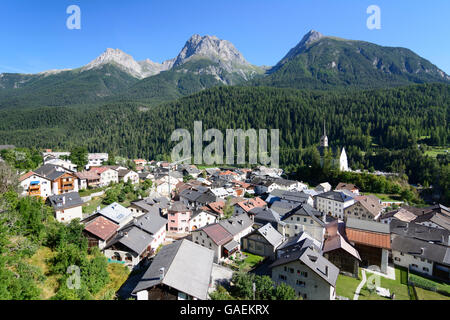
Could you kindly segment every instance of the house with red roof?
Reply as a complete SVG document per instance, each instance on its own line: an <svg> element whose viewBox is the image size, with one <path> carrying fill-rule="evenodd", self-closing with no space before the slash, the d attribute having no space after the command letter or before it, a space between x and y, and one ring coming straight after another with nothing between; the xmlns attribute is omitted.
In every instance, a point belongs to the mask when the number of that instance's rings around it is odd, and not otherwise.
<svg viewBox="0 0 450 320"><path fill-rule="evenodd" d="M267 207L267 203L260 198L258 197L254 197L256 198L246 199L243 201L237 202L234 206L234 213L235 215L239 215L245 213L249 214L248 213L253 209L259 207L259 208L263 208Z"/></svg>
<svg viewBox="0 0 450 320"><path fill-rule="evenodd" d="M109 167L93 167L88 171L98 174L100 177L100 182L99 187L107 186L111 184L112 183L118 183L119 181L119 172Z"/></svg>
<svg viewBox="0 0 450 320"><path fill-rule="evenodd" d="M119 225L106 218L102 216L98 216L98 217L91 221L86 224L82 234L88 239L88 244L89 248L98 247L101 251L105 247L107 242L113 238L116 234L118 229L119 229Z"/></svg>

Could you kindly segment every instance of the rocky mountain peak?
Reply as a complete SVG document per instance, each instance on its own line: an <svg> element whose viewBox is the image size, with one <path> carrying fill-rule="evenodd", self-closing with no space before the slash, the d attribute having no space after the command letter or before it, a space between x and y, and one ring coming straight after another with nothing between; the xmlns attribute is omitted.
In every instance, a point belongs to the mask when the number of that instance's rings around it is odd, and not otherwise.
<svg viewBox="0 0 450 320"><path fill-rule="evenodd" d="M107 64L112 63L119 67L119 68L137 78L143 78L157 74L162 71L167 70L167 67L161 64L154 62L149 59L139 62L135 61L133 57L118 49L107 48L106 51L94 60L84 67L83 66L82 71L85 71L97 68Z"/></svg>
<svg viewBox="0 0 450 320"><path fill-rule="evenodd" d="M175 67L183 64L192 59L203 58L209 59L215 62L230 64L249 65L243 56L235 47L232 43L226 40L222 40L214 36L202 36L195 34L188 40L178 56L174 59L173 66Z"/></svg>

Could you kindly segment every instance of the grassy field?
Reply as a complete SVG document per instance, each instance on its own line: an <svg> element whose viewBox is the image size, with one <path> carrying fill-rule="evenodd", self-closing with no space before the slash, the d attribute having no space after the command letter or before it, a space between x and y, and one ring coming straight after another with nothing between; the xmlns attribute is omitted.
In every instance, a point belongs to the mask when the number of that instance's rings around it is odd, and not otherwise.
<svg viewBox="0 0 450 320"><path fill-rule="evenodd" d="M446 147L433 147L431 150L425 151L425 155L435 158L440 154L445 154L450 152L450 149Z"/></svg>
<svg viewBox="0 0 450 320"><path fill-rule="evenodd" d="M107 270L108 270L110 281L103 290L102 290L96 295L96 299L103 300L114 300L115 294L120 288L123 284L128 278L130 272L128 268L120 264L114 263L110 263L112 264L108 264Z"/></svg>
<svg viewBox="0 0 450 320"><path fill-rule="evenodd" d="M440 294L436 292L431 291L416 287L416 291L418 298L418 300L450 300L450 297Z"/></svg>
<svg viewBox="0 0 450 320"><path fill-rule="evenodd" d="M47 300L54 296L59 285L58 280L58 276L53 275L49 276L49 272L48 267L47 260L52 258L55 254L50 248L46 247L42 247L27 261L32 265L39 267L46 277L46 279L43 283L39 284L40 289L42 289L41 299Z"/></svg>
<svg viewBox="0 0 450 320"><path fill-rule="evenodd" d="M260 256L256 255L246 252L241 252L247 256L244 260L237 261L239 262L234 261L234 265L235 265L240 269L238 270L244 272L248 272L251 270L259 263L265 259L265 257Z"/></svg>
<svg viewBox="0 0 450 320"><path fill-rule="evenodd" d="M361 271L359 271L359 279L354 278L339 274L336 284L336 294L339 296L347 297L351 300L353 299L355 292L355 291L357 287L361 281Z"/></svg>
<svg viewBox="0 0 450 320"><path fill-rule="evenodd" d="M389 194L371 193L361 193L364 195L373 195L379 198L380 200L385 201L401 201L400 195L396 194Z"/></svg>
<svg viewBox="0 0 450 320"><path fill-rule="evenodd" d="M101 204L104 198L103 196L101 197L97 197L88 202L87 201L84 205L83 203L83 213L92 214L97 208L99 205L102 209L103 208L107 205Z"/></svg>
<svg viewBox="0 0 450 320"><path fill-rule="evenodd" d="M388 278L381 277L380 287L389 289L390 293L395 293L395 300L410 300L410 297L408 293L408 289L407 285L401 283L401 273L400 269L395 269L396 276L396 280L386 279ZM374 291L371 292L368 288L366 284L361 290L359 300L389 300L391 299L380 296ZM366 276L368 280L372 273L366 272Z"/></svg>

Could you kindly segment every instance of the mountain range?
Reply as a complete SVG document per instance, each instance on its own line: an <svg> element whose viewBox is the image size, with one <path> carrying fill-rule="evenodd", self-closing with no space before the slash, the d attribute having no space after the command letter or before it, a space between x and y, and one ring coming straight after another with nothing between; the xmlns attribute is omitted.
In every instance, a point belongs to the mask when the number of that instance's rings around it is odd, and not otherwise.
<svg viewBox="0 0 450 320"><path fill-rule="evenodd" d="M133 57L118 49L108 49L98 57L86 65L76 69L52 70L36 74L0 74L0 108L39 106L54 106L91 103L116 100L139 101L154 104L176 99L212 87L227 85L262 86L320 90L354 88L360 89L385 88L420 83L437 82L450 83L450 77L436 66L408 49L403 48L385 47L362 41L349 40L326 36L316 31L312 30L274 66L269 68L250 64L231 42L212 36L193 35L175 58L159 63L150 60L136 61Z"/></svg>

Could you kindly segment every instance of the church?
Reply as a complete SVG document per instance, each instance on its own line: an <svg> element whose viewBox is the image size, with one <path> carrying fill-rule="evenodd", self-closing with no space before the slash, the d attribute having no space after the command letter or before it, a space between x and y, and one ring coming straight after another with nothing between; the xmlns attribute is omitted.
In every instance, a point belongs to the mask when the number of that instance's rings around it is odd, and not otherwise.
<svg viewBox="0 0 450 320"><path fill-rule="evenodd" d="M332 158L332 164L334 167L338 167L340 171L349 171L347 155L344 147L341 152L339 158L337 158L337 150L336 149L332 149L330 150L332 154L332 155L336 155L336 158ZM320 145L318 148L320 154L321 160L321 165L322 167L324 163L325 151L329 149L329 145L328 138L326 134L325 121L324 123L324 133L320 140Z"/></svg>

